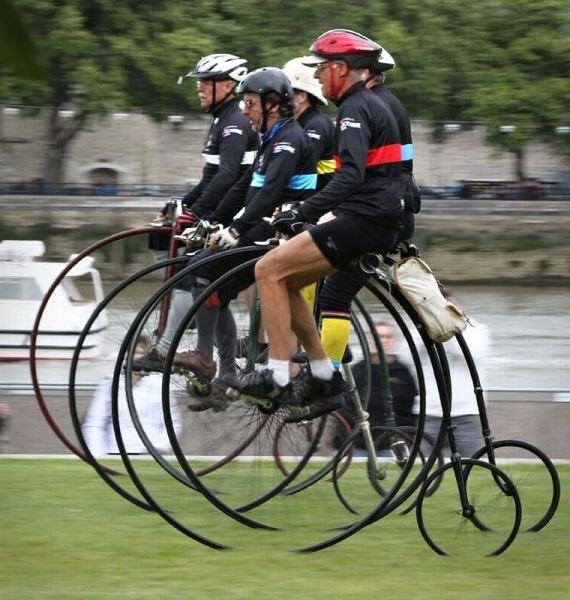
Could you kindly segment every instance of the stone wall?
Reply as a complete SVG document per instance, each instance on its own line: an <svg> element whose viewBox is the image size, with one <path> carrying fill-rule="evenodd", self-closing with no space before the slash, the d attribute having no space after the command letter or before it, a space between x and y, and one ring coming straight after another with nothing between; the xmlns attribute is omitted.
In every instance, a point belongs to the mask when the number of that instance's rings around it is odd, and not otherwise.
<svg viewBox="0 0 570 600"><path fill-rule="evenodd" d="M145 115L134 113L122 113L93 121L85 131L81 132L71 145L67 167L67 182L88 183L90 169L102 163L117 170L121 184L183 184L190 180L199 178L203 164L200 155L209 121L207 116L193 116L181 124L157 123ZM500 154L484 143L484 128L480 126L448 134L443 143L433 143L428 122L414 120L412 127L416 155L415 168L418 180L425 186L443 186L462 179L513 179L513 158L507 154ZM2 113L0 120L0 181L7 182L29 181L41 177L46 131L45 115L30 117ZM560 178L560 173L568 170L568 164L550 147L536 143L528 151L527 161L528 175L548 180Z"/></svg>

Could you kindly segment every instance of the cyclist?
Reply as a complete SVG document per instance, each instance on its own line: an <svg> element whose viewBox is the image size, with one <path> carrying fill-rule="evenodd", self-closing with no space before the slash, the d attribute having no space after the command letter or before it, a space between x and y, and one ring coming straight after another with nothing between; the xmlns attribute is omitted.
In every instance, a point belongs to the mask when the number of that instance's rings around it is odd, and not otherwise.
<svg viewBox="0 0 570 600"><path fill-rule="evenodd" d="M402 144L402 176L407 183L407 187L403 197L405 202L405 209L400 216L399 239L403 240L411 238L414 230L414 213L418 212L420 207L420 192L413 178L413 147L410 120L404 107L397 97L384 84L386 71L395 68L395 61L386 49L383 47L378 60L371 68L363 70L363 77L366 84L390 109L397 121ZM327 278L319 297L321 319L321 337L324 347L336 368L340 366L350 334L350 321L352 301L363 285L347 272L338 272Z"/></svg>
<svg viewBox="0 0 570 600"><path fill-rule="evenodd" d="M331 119L319 110L319 106L325 106L329 104L322 94L321 84L314 78L315 68L303 64L303 57L298 57L289 61L284 65L283 70L289 78L294 92L294 116L306 132L312 143L317 163L317 191L327 184L335 170L335 164L333 156L334 131L334 125Z"/></svg>
<svg viewBox="0 0 570 600"><path fill-rule="evenodd" d="M288 78L280 68L264 67L248 74L239 85L237 92L243 94L243 114L249 119L254 130L261 134L261 144L252 168L229 191L210 217L224 227L210 237L220 250L239 246L246 246L273 236L273 230L262 218L271 216L282 203L296 205L315 192L317 177L315 160L310 140L293 116L293 91ZM252 281L248 279L237 289L224 289L224 295L208 306L202 306L196 316L198 332L198 346L193 351L177 353L175 362L203 379L211 380L216 371L216 365L212 359L215 336L220 350L220 373L231 372L234 367L235 341L235 327L229 306L230 300L241 290L249 286ZM209 283L234 266L230 257L223 265L203 267L186 281L194 297L198 296ZM212 250L202 250L190 260L195 261L209 255Z"/></svg>
<svg viewBox="0 0 570 600"><path fill-rule="evenodd" d="M274 226L292 239L263 256L257 264L255 272L261 299L262 314L269 341L269 358L267 369L241 376L223 377L224 383L244 394L273 399L279 404L310 403L305 412L299 410L299 418L312 418L343 406L348 389L339 372L335 370L320 341L319 333L309 308L299 291L303 287L344 267L352 260L369 251L388 251L398 242L399 217L403 211L405 184L401 175L401 139L395 118L383 102L367 88L362 80L362 70L373 68L380 56L381 47L364 36L348 30L338 29L323 33L309 48L313 56L305 61L315 67L325 97L339 105L336 129L336 161L338 169L327 186L305 201L299 208L281 212L274 219ZM291 328L303 346L309 359L312 376L290 382L288 341ZM306 222L313 222L333 208L337 217L304 232Z"/></svg>
<svg viewBox="0 0 570 600"><path fill-rule="evenodd" d="M214 210L225 193L251 166L256 153L257 136L246 116L242 114L236 96L237 86L247 74L246 60L231 54L211 54L200 59L195 68L178 79L181 84L185 78L196 78L198 96L202 109L212 115L212 120L202 155L206 159L201 181L183 197L184 213L183 218L186 226L197 223L200 218L207 218ZM148 370L159 370L178 324L192 303L191 295L180 288L173 293L166 327L156 346L134 364L136 368ZM170 236L158 232L150 237L150 248L158 250L167 248ZM165 224L163 215L154 221L158 225Z"/></svg>
<svg viewBox="0 0 570 600"><path fill-rule="evenodd" d="M245 115L241 112L236 96L237 87L247 74L246 60L230 54L214 54L202 58L194 69L178 80L182 81L186 77L196 78L198 95L201 107L212 116L212 122L202 155L206 162L201 181L183 197L183 205L189 208L199 219L208 218L215 209L226 192L253 163L257 144L257 137Z"/></svg>
<svg viewBox="0 0 570 600"><path fill-rule="evenodd" d="M315 68L302 64L302 56L288 61L282 69L289 79L293 90L293 116L305 131L311 143L316 161L317 182L316 189L321 189L327 183L335 169L333 154L334 128L332 120L326 115L320 112L319 107L327 105L327 101L322 94L320 83L314 77ZM223 404L216 402L216 398L209 397L201 399L197 399L188 406L193 410L205 410L209 408L221 408ZM310 306L314 306L315 294L315 285L304 289L303 294ZM238 340L238 355L243 355L247 350L247 337ZM226 372L231 369L225 367L222 360L221 369ZM261 352L266 345L261 341L259 347ZM267 237L272 237L273 233L267 228ZM260 332L263 328L260 323Z"/></svg>
<svg viewBox="0 0 570 600"><path fill-rule="evenodd" d="M322 94L321 84L314 77L315 68L302 64L303 57L297 57L287 62L283 68L291 83L294 92L293 101L293 115L309 136L317 163L317 191L325 186L330 179L335 170L335 163L333 157L333 149L335 128L331 119L320 111L319 107L328 105L327 101ZM316 295L316 287L314 284L303 290L303 294L310 306L314 306ZM260 352L266 347L266 343L260 343ZM242 348L245 348L246 338L241 343ZM260 330L263 339L263 329L261 325Z"/></svg>

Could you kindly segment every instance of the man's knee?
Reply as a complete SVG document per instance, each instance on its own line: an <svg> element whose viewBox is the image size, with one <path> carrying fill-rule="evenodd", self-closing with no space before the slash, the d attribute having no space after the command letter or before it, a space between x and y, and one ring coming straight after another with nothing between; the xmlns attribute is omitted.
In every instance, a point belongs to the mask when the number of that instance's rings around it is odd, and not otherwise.
<svg viewBox="0 0 570 600"><path fill-rule="evenodd" d="M282 274L284 263L281 257L280 248L276 248L265 255L255 264L255 279L259 282L275 282L282 278Z"/></svg>

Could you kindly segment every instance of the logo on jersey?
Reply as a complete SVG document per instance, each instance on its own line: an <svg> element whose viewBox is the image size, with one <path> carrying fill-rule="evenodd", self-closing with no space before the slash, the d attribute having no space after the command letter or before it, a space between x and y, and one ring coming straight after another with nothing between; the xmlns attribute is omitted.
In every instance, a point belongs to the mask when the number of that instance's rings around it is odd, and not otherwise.
<svg viewBox="0 0 570 600"><path fill-rule="evenodd" d="M314 130L307 130L306 132L309 137L319 140L321 139L321 135Z"/></svg>
<svg viewBox="0 0 570 600"><path fill-rule="evenodd" d="M290 143L286 142L280 142L274 146L273 150L273 154L283 152L281 151L286 151L292 154L296 153L295 152L295 149Z"/></svg>
<svg viewBox="0 0 570 600"><path fill-rule="evenodd" d="M355 128L360 129L361 127L361 123L357 122L353 119L349 117L345 117L339 122L340 130L341 131L343 131L350 127L351 128Z"/></svg>
<svg viewBox="0 0 570 600"><path fill-rule="evenodd" d="M224 128L221 133L222 137L227 137L233 134L243 135L243 130L236 126L232 125L231 125Z"/></svg>

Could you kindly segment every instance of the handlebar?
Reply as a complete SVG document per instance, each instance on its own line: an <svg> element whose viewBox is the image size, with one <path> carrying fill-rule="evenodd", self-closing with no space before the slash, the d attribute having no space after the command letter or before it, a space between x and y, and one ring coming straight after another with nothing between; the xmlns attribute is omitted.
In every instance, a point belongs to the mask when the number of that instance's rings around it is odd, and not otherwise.
<svg viewBox="0 0 570 600"><path fill-rule="evenodd" d="M220 224L213 224L206 220L201 220L193 227L187 227L181 234L173 236L176 240L184 242L188 246L198 247L199 246L204 247L210 245L210 238L211 234L221 230L224 227Z"/></svg>

